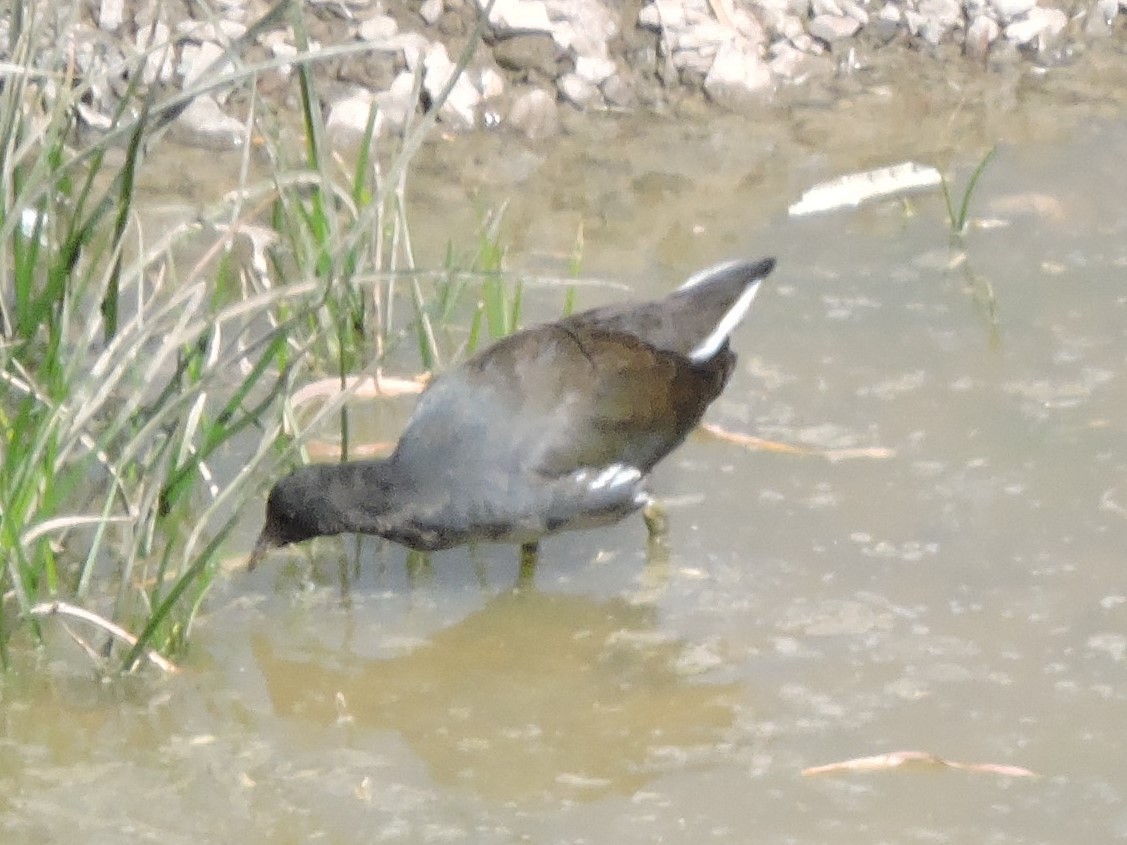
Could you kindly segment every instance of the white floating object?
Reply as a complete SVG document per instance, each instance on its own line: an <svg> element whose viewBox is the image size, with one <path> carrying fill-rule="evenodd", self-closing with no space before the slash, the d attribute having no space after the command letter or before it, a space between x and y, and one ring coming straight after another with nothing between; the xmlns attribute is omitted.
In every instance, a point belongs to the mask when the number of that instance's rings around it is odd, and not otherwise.
<svg viewBox="0 0 1127 845"><path fill-rule="evenodd" d="M941 176L938 170L932 167L911 162L863 172L848 174L831 181L819 184L804 193L798 202L789 207L790 216L799 216L848 207L857 207L861 202L871 199L896 195L907 191L938 186L941 182Z"/></svg>

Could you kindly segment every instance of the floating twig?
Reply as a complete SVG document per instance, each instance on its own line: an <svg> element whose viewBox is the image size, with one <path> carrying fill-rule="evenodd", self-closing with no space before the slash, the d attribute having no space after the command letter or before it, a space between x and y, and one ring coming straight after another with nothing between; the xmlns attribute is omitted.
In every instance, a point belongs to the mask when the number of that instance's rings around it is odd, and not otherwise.
<svg viewBox="0 0 1127 845"><path fill-rule="evenodd" d="M700 429L706 433L724 441L762 451L805 456L810 455L822 457L832 462L849 459L866 458L885 459L895 455L895 450L887 447L862 447L827 449L812 446L792 444L758 437L740 432L733 432L715 424L707 423L701 425Z"/></svg>
<svg viewBox="0 0 1127 845"><path fill-rule="evenodd" d="M1001 775L1008 777L1038 777L1035 772L1021 767L1004 764L980 763L965 763L949 760L928 752L918 751L897 751L884 754L855 758L843 761L806 768L802 772L802 776L813 776L859 772L883 771L902 767L913 764L925 768L948 768Z"/></svg>

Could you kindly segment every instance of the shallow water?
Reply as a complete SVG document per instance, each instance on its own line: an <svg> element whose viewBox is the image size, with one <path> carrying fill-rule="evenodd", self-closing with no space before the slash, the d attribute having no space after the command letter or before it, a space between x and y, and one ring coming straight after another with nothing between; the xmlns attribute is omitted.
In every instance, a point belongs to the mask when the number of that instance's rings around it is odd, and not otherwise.
<svg viewBox="0 0 1127 845"><path fill-rule="evenodd" d="M550 150L500 151L498 142L444 146L435 182L416 176L414 233L424 256L506 198L513 266L559 276L582 224L585 272L655 293L709 262L734 255L776 254L780 265L734 342L741 364L708 421L814 450L809 456L750 450L698 434L658 469L654 486L670 505L669 552L647 556L641 520L545 541L535 589L515 592L516 551L499 546L437 554L430 568L407 567L403 551L374 541L319 544L313 554L278 554L252 575L234 573L211 592L181 677L98 685L66 638L0 686L0 833L4 842L271 842L1102 842L1127 835L1127 686L1127 595L1122 576L1127 520L1127 286L1125 65L1111 49L1073 67L980 89L971 80L901 89L847 79L845 97L794 98L754 119L732 117L630 124L611 118ZM992 142L1000 146L973 200L978 226L954 246L938 194L793 221L784 211L807 186L846 171L916 159L954 173L957 189ZM804 767L910 748L961 762L1026 766L1036 779L930 767L803 778ZM892 455L830 460L819 451L878 447ZM619 294L584 288L582 306ZM442 180L441 166L460 170L460 188Z"/></svg>

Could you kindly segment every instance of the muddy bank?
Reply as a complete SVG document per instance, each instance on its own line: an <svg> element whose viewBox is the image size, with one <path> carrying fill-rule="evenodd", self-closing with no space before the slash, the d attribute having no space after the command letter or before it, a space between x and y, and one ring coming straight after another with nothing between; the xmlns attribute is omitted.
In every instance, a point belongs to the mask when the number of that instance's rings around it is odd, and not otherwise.
<svg viewBox="0 0 1127 845"><path fill-rule="evenodd" d="M44 3L37 13L52 22L37 34L42 46L68 41L77 77L87 89L81 119L94 130L107 127L130 85L200 92L175 123L178 140L211 149L238 147L246 136L245 114L251 88L280 112L298 105L293 63L303 52L319 56L313 64L331 133L343 145L361 138L373 104L379 108L378 131L398 133L408 120L434 106L472 43L470 60L441 105L440 120L448 130L492 129L536 138L557 134L575 115L601 111L695 115L712 108L747 112L791 97L833 99L852 88L873 84L873 69L890 68L909 75L990 74L1004 86L1023 75L1052 73L1059 66L1085 61L1092 47L1122 53L1127 17L1119 0L872 0L578 0L496 0L485 23L474 0L427 0L421 3L336 0L303 4L300 12L251 0L230 0L210 18L189 4L134 6L117 0L64 8ZM55 48L38 51L8 18L0 24L1 59L38 66L64 54ZM883 74L883 82L897 84L896 74Z"/></svg>

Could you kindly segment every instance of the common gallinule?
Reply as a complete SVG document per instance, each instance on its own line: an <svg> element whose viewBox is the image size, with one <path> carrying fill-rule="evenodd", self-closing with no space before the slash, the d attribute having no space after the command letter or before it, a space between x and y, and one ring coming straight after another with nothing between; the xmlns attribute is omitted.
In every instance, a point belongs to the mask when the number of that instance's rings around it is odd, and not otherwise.
<svg viewBox="0 0 1127 845"><path fill-rule="evenodd" d="M268 496L265 525L249 560L252 568L269 549L321 536L353 532L378 535L417 550L436 550L481 540L520 543L525 557L534 556L539 537L561 531L613 523L650 502L645 483L652 467L684 440L728 381L736 359L727 338L748 311L761 281L774 269L774 258L753 261L732 261L698 273L664 299L645 303L610 305L516 332L435 379L423 394L392 455L388 459L302 466L274 485Z"/></svg>

